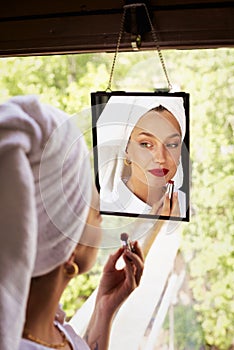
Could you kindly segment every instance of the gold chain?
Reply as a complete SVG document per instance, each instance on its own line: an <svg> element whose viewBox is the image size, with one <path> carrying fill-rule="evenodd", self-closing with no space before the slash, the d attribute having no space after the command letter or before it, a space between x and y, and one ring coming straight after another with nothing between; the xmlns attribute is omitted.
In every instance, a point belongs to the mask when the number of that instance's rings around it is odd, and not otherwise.
<svg viewBox="0 0 234 350"><path fill-rule="evenodd" d="M56 327L61 335L62 337L62 342L60 343L55 344L53 343L49 343L40 339L40 338L34 336L26 329L24 329L23 333L23 337L34 342L44 346L50 347L48 348L60 349L64 347L68 344L70 347L70 343L66 337L66 336L56 325Z"/></svg>
<svg viewBox="0 0 234 350"><path fill-rule="evenodd" d="M172 86L170 82L166 66L163 57L159 44L158 39L158 37L149 15L148 9L145 3L135 3L137 4L132 4L123 6L124 9L121 21L120 29L117 44L116 49L113 60L112 65L110 76L108 84L106 91L110 90L111 91L112 78L113 78L114 71L117 55L119 51L121 39L122 37L125 19L126 13L127 8L134 7L144 6L150 26L152 35L159 58L166 78L168 86L169 91L171 90Z"/></svg>
<svg viewBox="0 0 234 350"><path fill-rule="evenodd" d="M159 57L164 73L166 78L169 90L171 90L172 86L169 79L168 74L166 67L161 50L159 44L158 40L158 36L153 25L151 20L150 17L146 4L141 4L145 7L146 15L147 13L148 20L150 24L152 35Z"/></svg>
<svg viewBox="0 0 234 350"><path fill-rule="evenodd" d="M116 49L113 60L112 65L110 76L108 84L106 91L110 90L111 92L111 87L113 75L116 61L117 56L119 49L122 36L123 32L124 22L125 22L126 8L124 8L123 16L122 16L120 28L117 44Z"/></svg>

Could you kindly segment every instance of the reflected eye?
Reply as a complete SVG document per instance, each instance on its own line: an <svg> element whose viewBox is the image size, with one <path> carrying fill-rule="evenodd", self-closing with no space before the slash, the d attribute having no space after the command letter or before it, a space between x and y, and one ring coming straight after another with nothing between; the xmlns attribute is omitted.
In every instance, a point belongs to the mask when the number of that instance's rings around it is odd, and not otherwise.
<svg viewBox="0 0 234 350"><path fill-rule="evenodd" d="M151 143L147 142L141 142L140 145L142 148L148 148L148 149L153 147L153 145Z"/></svg>
<svg viewBox="0 0 234 350"><path fill-rule="evenodd" d="M165 145L167 146L165 147L170 148L175 148L179 147L179 143L169 143Z"/></svg>

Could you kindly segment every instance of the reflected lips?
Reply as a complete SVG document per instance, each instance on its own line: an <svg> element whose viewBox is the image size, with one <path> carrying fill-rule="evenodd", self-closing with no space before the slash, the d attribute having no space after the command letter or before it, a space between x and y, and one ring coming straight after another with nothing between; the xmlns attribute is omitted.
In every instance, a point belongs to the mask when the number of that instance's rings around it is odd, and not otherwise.
<svg viewBox="0 0 234 350"><path fill-rule="evenodd" d="M148 171L153 175L158 177L162 177L166 176L169 171L169 169L164 168L160 169L159 168L155 169L152 169Z"/></svg>

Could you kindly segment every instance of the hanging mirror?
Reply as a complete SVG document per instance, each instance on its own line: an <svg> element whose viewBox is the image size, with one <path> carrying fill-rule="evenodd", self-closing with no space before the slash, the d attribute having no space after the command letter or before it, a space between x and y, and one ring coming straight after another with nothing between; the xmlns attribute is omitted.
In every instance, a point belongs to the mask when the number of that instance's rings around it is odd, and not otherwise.
<svg viewBox="0 0 234 350"><path fill-rule="evenodd" d="M104 92L91 93L93 138L94 166L97 189L100 193L100 210L102 214L111 215L133 216L138 217L189 221L189 98L189 94L182 92L175 93L161 92L149 93L133 92Z"/></svg>

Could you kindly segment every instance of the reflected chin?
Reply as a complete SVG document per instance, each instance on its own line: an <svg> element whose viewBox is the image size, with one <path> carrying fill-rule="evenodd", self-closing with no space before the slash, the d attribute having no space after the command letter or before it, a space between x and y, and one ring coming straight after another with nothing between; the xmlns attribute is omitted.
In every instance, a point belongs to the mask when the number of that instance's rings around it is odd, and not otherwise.
<svg viewBox="0 0 234 350"><path fill-rule="evenodd" d="M166 185L167 181L167 180L164 176L162 177L157 177L153 175L151 175L149 179L148 177L148 187L153 187L153 188L157 187L161 187Z"/></svg>

